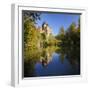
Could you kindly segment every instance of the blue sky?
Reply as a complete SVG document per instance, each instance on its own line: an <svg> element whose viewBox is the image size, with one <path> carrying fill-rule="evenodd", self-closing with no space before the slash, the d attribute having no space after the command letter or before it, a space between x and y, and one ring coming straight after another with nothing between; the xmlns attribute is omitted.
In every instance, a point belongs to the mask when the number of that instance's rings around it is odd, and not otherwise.
<svg viewBox="0 0 90 90"><path fill-rule="evenodd" d="M63 13L47 13L43 12L42 14L41 12L41 20L38 20L37 22L38 26L41 26L43 22L47 22L52 29L52 31L53 35L57 35L61 27L63 26L65 30L69 27L72 22L76 22L74 23L78 24L78 20L80 16L79 14L75 14Z"/></svg>

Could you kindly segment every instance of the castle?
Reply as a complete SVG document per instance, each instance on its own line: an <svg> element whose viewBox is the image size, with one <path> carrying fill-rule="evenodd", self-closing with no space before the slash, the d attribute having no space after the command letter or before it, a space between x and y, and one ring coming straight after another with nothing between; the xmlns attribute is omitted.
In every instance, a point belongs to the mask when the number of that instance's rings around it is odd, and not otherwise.
<svg viewBox="0 0 90 90"><path fill-rule="evenodd" d="M38 28L40 29L38 29L40 33L45 33L47 36L48 38L51 33L52 35L52 30L50 26L49 28L49 25L45 22L41 25L43 26Z"/></svg>
<svg viewBox="0 0 90 90"><path fill-rule="evenodd" d="M50 28L49 26L45 21L40 28L39 26L38 28L38 32L39 30L40 34L44 34L46 39L47 42L51 33L52 34L51 26ZM38 41L38 45L39 49L40 47L44 47L45 45L44 46L44 42L45 41L42 40Z"/></svg>

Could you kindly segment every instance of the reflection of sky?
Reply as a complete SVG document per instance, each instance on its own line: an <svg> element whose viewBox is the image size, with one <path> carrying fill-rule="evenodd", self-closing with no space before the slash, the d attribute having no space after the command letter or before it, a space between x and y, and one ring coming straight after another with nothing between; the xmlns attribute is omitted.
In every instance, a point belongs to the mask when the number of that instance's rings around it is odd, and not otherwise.
<svg viewBox="0 0 90 90"><path fill-rule="evenodd" d="M61 60L59 55L55 53L54 52L52 59L52 61L45 67L44 68L40 62L35 65L35 75L38 76L52 76L65 75L72 75L79 74L78 67L79 69L78 65L76 69L74 68L72 68L72 66L67 59L64 59L63 63L62 64L62 60Z"/></svg>
<svg viewBox="0 0 90 90"><path fill-rule="evenodd" d="M79 14L70 14L66 13L68 14L64 13L42 13L41 16L41 20L38 20L37 22L40 27L44 21L48 23L51 28L52 28L53 32L54 35L58 34L60 28L63 26L65 30L67 29L72 22L76 22L74 23L78 24L78 20L80 16Z"/></svg>

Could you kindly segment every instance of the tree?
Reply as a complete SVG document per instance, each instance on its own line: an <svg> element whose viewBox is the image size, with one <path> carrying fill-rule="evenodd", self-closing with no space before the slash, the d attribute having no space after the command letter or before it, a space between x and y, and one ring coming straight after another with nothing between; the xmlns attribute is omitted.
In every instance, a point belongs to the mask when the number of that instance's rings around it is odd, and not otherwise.
<svg viewBox="0 0 90 90"><path fill-rule="evenodd" d="M66 34L65 33L64 27L61 27L60 30L59 34L62 35Z"/></svg>
<svg viewBox="0 0 90 90"><path fill-rule="evenodd" d="M23 13L23 18L24 32L24 54L25 60L28 59L30 59L31 54L32 56L32 51L33 53L36 49L37 51L38 45L36 44L38 44L40 36L40 34L37 29L36 27L36 23L39 18L40 20L40 14L38 13L33 12L24 10Z"/></svg>
<svg viewBox="0 0 90 90"><path fill-rule="evenodd" d="M39 19L40 21L40 13L36 12L32 12L27 10L24 10L22 11L23 15L24 23L29 20L35 23L37 23L35 22Z"/></svg>
<svg viewBox="0 0 90 90"><path fill-rule="evenodd" d="M63 25L60 29L59 33L56 37L56 38L58 41L58 45L63 44L65 37L65 31Z"/></svg>
<svg viewBox="0 0 90 90"><path fill-rule="evenodd" d="M78 29L80 29L80 19L79 17L78 24Z"/></svg>
<svg viewBox="0 0 90 90"><path fill-rule="evenodd" d="M76 24L73 22L69 27L67 31L67 32L71 33L74 32L76 28Z"/></svg>
<svg viewBox="0 0 90 90"><path fill-rule="evenodd" d="M38 37L39 33L37 32L36 27L35 25L37 20L40 19L40 13L33 12L25 10L23 10L22 14L23 12L23 17L24 31L24 45L28 45L31 43L28 43L32 41L30 40L34 41L33 38L34 37L36 41L36 37ZM34 42L33 41L33 43L34 43Z"/></svg>

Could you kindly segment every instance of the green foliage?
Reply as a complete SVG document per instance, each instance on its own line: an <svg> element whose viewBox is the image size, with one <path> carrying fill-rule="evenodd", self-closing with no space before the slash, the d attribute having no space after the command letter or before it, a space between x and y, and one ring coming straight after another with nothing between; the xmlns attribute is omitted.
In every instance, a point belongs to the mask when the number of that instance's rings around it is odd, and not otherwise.
<svg viewBox="0 0 90 90"><path fill-rule="evenodd" d="M38 13L34 12L32 12L27 10L23 10L22 13L23 13L23 17L24 23L29 20L32 22L37 23L35 22L39 19L40 21L40 13L36 12Z"/></svg>
<svg viewBox="0 0 90 90"><path fill-rule="evenodd" d="M56 39L61 40L64 38L65 32L64 28L62 26L61 28L58 35L57 34Z"/></svg>
<svg viewBox="0 0 90 90"><path fill-rule="evenodd" d="M76 26L77 25L73 22L69 27L67 31L70 32L70 33L75 31Z"/></svg>
<svg viewBox="0 0 90 90"><path fill-rule="evenodd" d="M69 61L70 59L72 63L75 63L76 61L77 60L80 60L80 27L79 23L77 27L75 24L76 23L72 23L69 27L68 30L66 30L63 34L63 30L61 30L61 32L56 36L60 37L57 39L62 41L57 45L62 49L59 50L61 54L62 57L60 58L64 58L64 57L63 53L66 53L67 57L68 59L69 57ZM75 62L73 61L75 60ZM77 58L78 56L78 59Z"/></svg>
<svg viewBox="0 0 90 90"><path fill-rule="evenodd" d="M58 41L51 33L48 38L47 44L50 46L54 46L57 45Z"/></svg>
<svg viewBox="0 0 90 90"><path fill-rule="evenodd" d="M34 58L34 57L38 57L40 56L35 56L36 54L31 53L29 52L39 53L37 52L38 51L34 52L39 46L38 47L38 43L40 40L40 34L37 29L35 23L36 25L36 20L39 19L40 19L39 13L33 13L32 11L32 13L29 11L23 11L23 17L24 21L23 19L24 29L24 56L25 60L30 60L30 58L31 58L35 59ZM34 56L32 57L32 55Z"/></svg>
<svg viewBox="0 0 90 90"><path fill-rule="evenodd" d="M75 24L76 23L72 23L66 31L64 29L64 34L62 29L61 31L60 29L60 33L55 37L59 40L61 40L61 42L59 42L58 47L59 45L59 49L55 52L60 53L60 60L62 60L62 64L65 57L68 58L68 59L70 62L72 66L78 64L76 63L80 63L80 23L78 22L79 23L77 27ZM58 35L59 38L57 38Z"/></svg>

